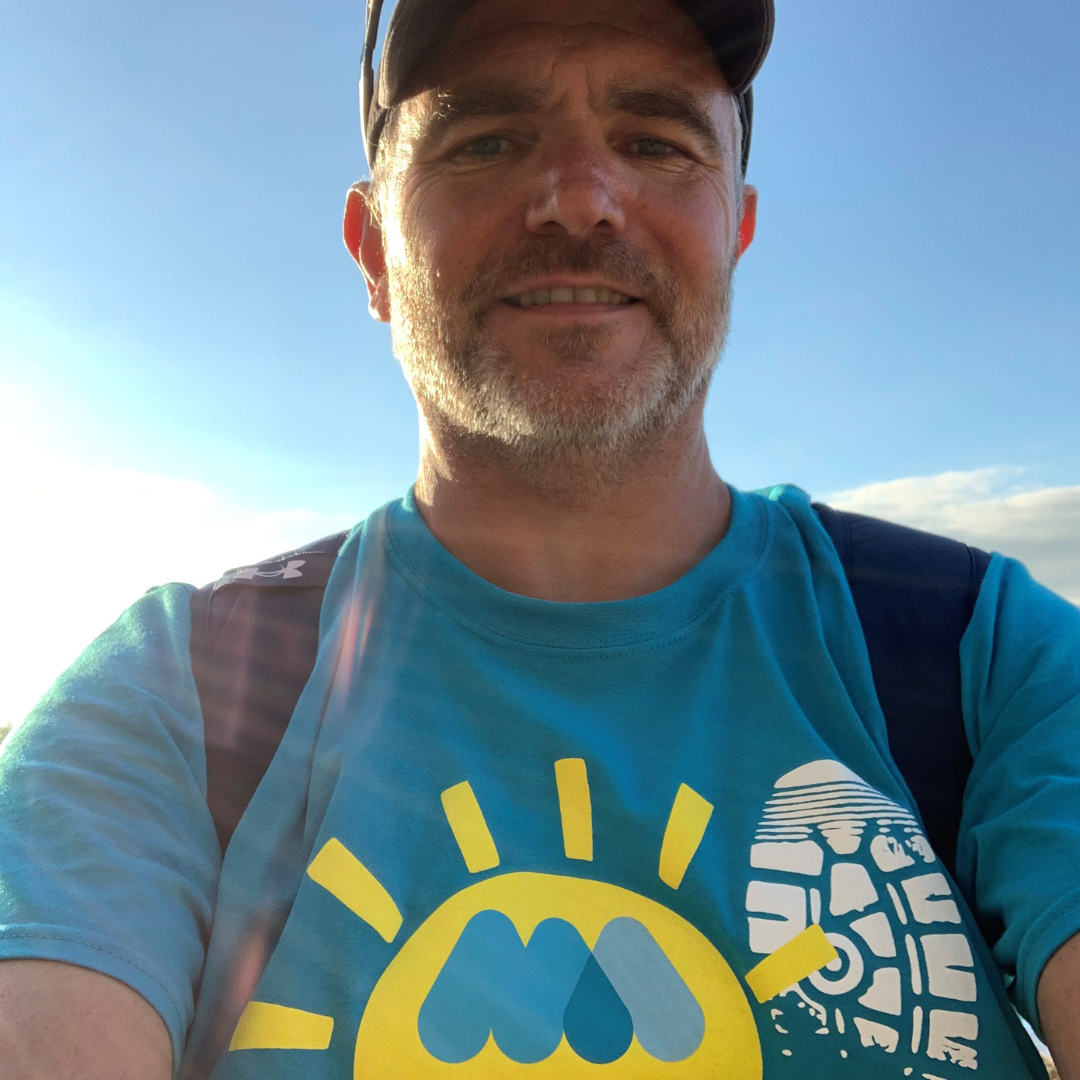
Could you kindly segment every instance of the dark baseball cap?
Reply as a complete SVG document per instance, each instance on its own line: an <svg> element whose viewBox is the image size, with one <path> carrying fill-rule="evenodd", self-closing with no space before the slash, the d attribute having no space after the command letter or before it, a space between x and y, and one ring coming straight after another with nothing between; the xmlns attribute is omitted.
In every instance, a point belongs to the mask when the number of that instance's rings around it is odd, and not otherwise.
<svg viewBox="0 0 1080 1080"><path fill-rule="evenodd" d="M372 70L383 0L368 0L367 20L361 78L361 119L369 162L373 162L389 110L401 100L410 80L452 25L475 0L399 0L391 14L377 74ZM774 0L679 0L711 45L718 65L737 100L742 124L742 169L745 174L749 155L752 121L752 83L768 52L774 28Z"/></svg>

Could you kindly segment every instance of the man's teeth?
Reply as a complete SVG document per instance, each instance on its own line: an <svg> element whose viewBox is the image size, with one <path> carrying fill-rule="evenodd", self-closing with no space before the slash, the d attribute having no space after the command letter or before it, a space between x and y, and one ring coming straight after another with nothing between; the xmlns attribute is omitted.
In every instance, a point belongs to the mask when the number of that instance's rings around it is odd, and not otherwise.
<svg viewBox="0 0 1080 1080"><path fill-rule="evenodd" d="M538 290L507 298L510 305L519 306L545 305L552 303L601 304L610 304L619 305L628 304L633 300L630 296L611 290L600 288L557 288L549 290Z"/></svg>

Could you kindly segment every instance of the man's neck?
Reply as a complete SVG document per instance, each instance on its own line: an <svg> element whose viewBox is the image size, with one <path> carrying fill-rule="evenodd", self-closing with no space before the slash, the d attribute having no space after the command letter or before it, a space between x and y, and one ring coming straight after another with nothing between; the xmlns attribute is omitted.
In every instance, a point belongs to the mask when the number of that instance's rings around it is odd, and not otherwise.
<svg viewBox="0 0 1080 1080"><path fill-rule="evenodd" d="M670 585L703 558L725 534L730 518L730 493L712 467L698 409L692 409L660 444L616 478L601 481L586 492L564 480L583 464L560 460L543 467L518 467L513 461L425 431L422 439L420 475L416 487L417 506L434 535L452 554L480 576L505 590L540 599L573 602L616 600L642 595Z"/></svg>

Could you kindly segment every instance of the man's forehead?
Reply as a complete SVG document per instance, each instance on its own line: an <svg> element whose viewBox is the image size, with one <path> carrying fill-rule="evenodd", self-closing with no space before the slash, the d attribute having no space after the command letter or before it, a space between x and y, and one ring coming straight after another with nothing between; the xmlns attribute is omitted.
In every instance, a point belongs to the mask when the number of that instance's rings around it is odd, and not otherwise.
<svg viewBox="0 0 1080 1080"><path fill-rule="evenodd" d="M413 140L429 146L456 129L458 125L483 118L542 113L556 104L558 95L553 86L510 79L474 79L464 86L439 89L417 95L404 103L405 122ZM721 134L725 126L717 106L718 95L714 93L710 98L676 82L637 77L627 81L611 80L598 86L590 107L602 113L626 113L641 117L662 118L679 124L698 138L703 146L712 152L724 153L725 141ZM726 87L722 94L730 101Z"/></svg>

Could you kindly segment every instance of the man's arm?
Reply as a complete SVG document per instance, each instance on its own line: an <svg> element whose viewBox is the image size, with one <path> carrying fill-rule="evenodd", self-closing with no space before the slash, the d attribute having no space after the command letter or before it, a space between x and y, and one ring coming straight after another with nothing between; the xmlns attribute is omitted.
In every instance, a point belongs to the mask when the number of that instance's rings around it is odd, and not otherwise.
<svg viewBox="0 0 1080 1080"><path fill-rule="evenodd" d="M189 1030L212 917L221 853L205 798L202 718L190 668L189 587L174 585L148 592L84 652L4 745L0 763L0 1076L50 1080L78 1076L153 1079L169 1077Z"/></svg>
<svg viewBox="0 0 1080 1080"><path fill-rule="evenodd" d="M971 622L961 644L964 714L975 763L967 783L957 856L957 880L968 888L977 911L1001 930L993 934L993 954L1002 970L1015 977L1010 992L1023 1016L1039 1017L1044 1036L1065 1078L1080 1080L1080 878L1076 875L1080 846L1080 609L1035 583L1019 564L996 555L988 568Z"/></svg>
<svg viewBox="0 0 1080 1080"><path fill-rule="evenodd" d="M1043 1034L1062 1080L1080 1080L1080 934L1065 943L1048 961L1039 982L1038 993L1039 1016Z"/></svg>
<svg viewBox="0 0 1080 1080"><path fill-rule="evenodd" d="M149 1004L127 986L111 977L69 964L39 960L0 960L0 1076L7 1080L169 1080L172 1073L172 1046L165 1024Z"/></svg>

